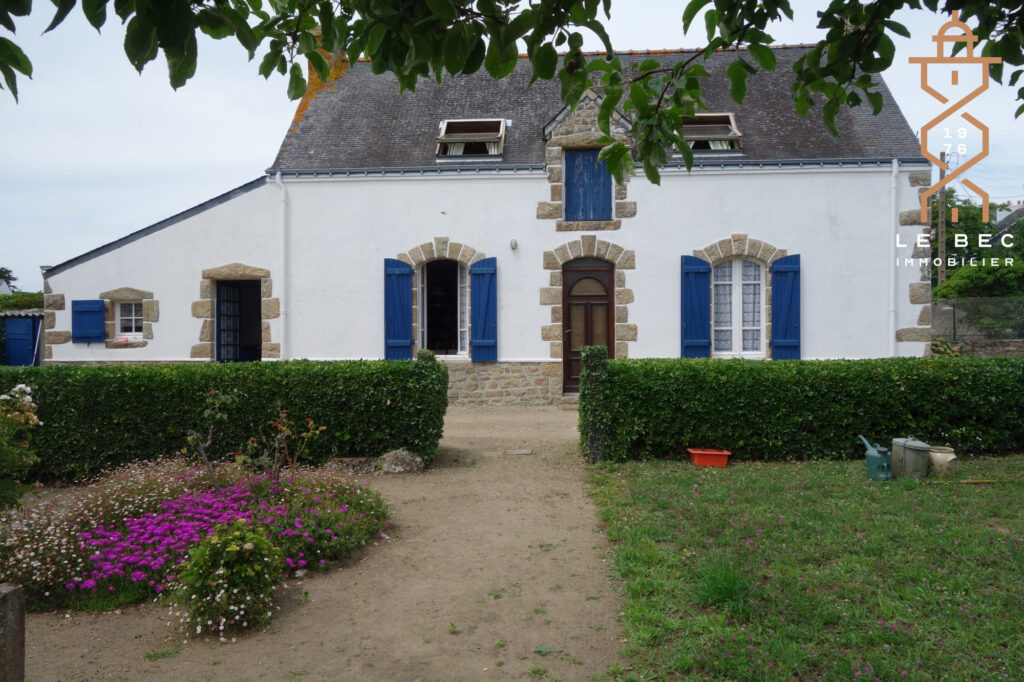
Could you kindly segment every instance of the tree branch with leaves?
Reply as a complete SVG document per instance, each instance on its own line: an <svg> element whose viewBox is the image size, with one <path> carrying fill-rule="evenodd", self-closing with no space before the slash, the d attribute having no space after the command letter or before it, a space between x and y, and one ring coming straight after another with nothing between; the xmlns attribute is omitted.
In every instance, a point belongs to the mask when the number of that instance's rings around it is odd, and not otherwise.
<svg viewBox="0 0 1024 682"><path fill-rule="evenodd" d="M107 24L109 10L125 25L124 53L139 72L163 52L174 89L183 85L196 74L198 31L217 39L235 38L251 58L265 48L258 70L265 78L276 72L288 75L288 96L296 100L306 92L303 57L324 83L331 75L330 55L344 55L351 61L368 57L374 73L393 72L402 89L414 89L419 79L473 73L482 68L495 79L505 78L516 68L520 44L525 45L534 80L559 78L563 103L574 106L589 88L599 89L605 98L600 113L606 146L601 154L616 177L633 172L635 159L654 183L670 147L675 146L691 167L692 155L681 137L685 119L703 107L701 81L710 77L703 64L718 48L740 48L726 72L732 99L742 102L750 75L776 67L769 24L795 19L790 0L691 0L680 4L684 34L703 11L706 47L668 67L645 62L627 70L616 56L604 23L611 17L612 0L160 0L80 0L86 21L99 30ZM1024 0L994 3L969 0L882 0L865 4L849 0L835 0L817 12L818 26L828 33L794 64L793 105L801 116L820 104L825 127L838 136L835 120L842 108L869 104L876 114L883 105L878 75L894 62L894 36L910 37L907 28L892 18L899 9L926 9L947 15L958 9L962 20L976 22L981 55L1003 59L989 68L994 80L1016 86L1024 70ZM14 41L0 34L0 77L16 98L18 75L32 77L32 63ZM32 13L32 0L0 0L0 31L16 32L16 20ZM629 145L612 137L607 122L617 106L630 117ZM47 31L56 30L80 1L52 0L56 9ZM584 32L600 39L608 56L583 54ZM1023 86L1017 100L1024 102Z"/></svg>

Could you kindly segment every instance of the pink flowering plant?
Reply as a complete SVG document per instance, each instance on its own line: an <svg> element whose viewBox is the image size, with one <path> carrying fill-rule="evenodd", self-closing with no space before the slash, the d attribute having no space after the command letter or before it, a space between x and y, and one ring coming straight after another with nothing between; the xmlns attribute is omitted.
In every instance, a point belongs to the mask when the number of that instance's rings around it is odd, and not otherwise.
<svg viewBox="0 0 1024 682"><path fill-rule="evenodd" d="M285 477L253 473L236 464L217 466L215 484L211 487L205 471L178 458L154 462L133 464L69 494L0 515L0 580L23 584L31 607L39 609L62 607L107 608L161 594L179 577L191 549L221 528L241 521L279 550L286 571L318 568L349 555L358 547L384 534L387 524L387 507L377 493L352 484L339 467L329 464L318 468L296 467Z"/></svg>
<svg viewBox="0 0 1024 682"><path fill-rule="evenodd" d="M31 394L31 388L23 384L19 384L6 392L0 393L0 509L15 506L20 502L22 487L19 479L37 459L30 448L31 430L42 423L36 415L36 406Z"/></svg>

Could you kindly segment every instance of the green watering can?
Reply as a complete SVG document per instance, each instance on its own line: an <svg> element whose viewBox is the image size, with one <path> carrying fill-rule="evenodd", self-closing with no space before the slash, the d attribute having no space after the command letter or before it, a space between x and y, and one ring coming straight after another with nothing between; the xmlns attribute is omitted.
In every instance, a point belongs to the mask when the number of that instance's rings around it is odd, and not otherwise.
<svg viewBox="0 0 1024 682"><path fill-rule="evenodd" d="M893 479L891 456L889 450L876 444L872 446L866 438L859 434L860 440L864 443L866 450L867 473L870 478L877 481L883 481Z"/></svg>

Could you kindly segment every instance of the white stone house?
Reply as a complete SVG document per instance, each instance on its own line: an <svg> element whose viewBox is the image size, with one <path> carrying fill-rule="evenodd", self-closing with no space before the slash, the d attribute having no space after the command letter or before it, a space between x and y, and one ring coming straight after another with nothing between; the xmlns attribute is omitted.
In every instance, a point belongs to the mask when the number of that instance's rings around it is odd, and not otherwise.
<svg viewBox="0 0 1024 682"><path fill-rule="evenodd" d="M929 336L929 274L911 262L919 232L918 193L931 179L917 140L886 89L884 112L874 117L865 106L841 114L839 139L829 136L817 115L796 116L790 96L791 65L806 48L777 48L778 70L751 77L746 103L733 104L720 77L705 85L708 110L687 128L697 161L690 172L674 157L657 187L639 175L618 186L597 162L596 95L591 91L572 112L560 105L557 81L528 84L530 69L525 59L509 78L497 82L482 74L425 83L402 95L393 76L373 75L365 62L340 68L330 83L311 86L271 168L254 182L45 271L47 363L204 362L229 360L403 358L429 347L450 364L452 402L549 403L576 389L581 345L606 343L614 357L862 358L925 354ZM720 76L736 55L721 51L708 66ZM623 60L675 59L679 53L636 53Z"/></svg>

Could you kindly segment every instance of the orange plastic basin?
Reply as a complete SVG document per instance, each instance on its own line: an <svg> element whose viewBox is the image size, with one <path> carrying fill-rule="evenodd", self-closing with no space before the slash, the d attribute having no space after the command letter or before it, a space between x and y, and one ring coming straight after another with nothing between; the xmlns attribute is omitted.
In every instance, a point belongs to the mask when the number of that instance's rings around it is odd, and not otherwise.
<svg viewBox="0 0 1024 682"><path fill-rule="evenodd" d="M713 449L687 448L692 464L699 466L726 467L731 452L723 450Z"/></svg>

